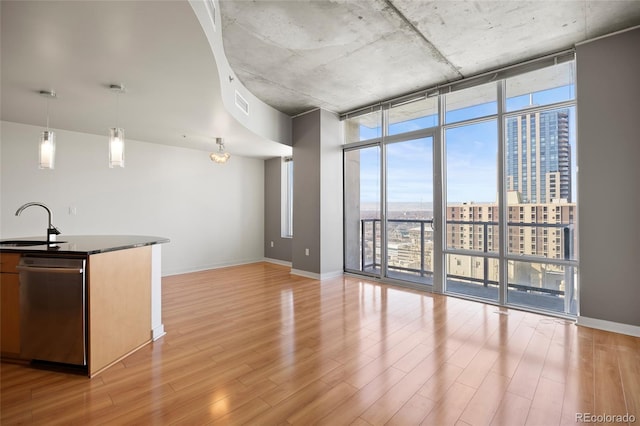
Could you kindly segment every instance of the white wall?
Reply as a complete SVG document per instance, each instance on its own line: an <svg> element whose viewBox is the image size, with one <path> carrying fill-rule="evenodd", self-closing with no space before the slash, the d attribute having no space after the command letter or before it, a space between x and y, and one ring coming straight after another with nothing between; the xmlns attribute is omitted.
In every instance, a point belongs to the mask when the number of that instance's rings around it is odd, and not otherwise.
<svg viewBox="0 0 640 426"><path fill-rule="evenodd" d="M245 127L255 133L267 139L290 146L292 145L291 118L262 101L247 89L238 78L228 79L235 76L225 54L221 31L216 31L209 15L208 6L202 0L190 0L190 4L204 31L215 59L220 86L220 94L226 111ZM247 114L236 106L236 91L242 96L249 105L250 114ZM220 4L218 0L214 0L216 13L215 20L221 28Z"/></svg>
<svg viewBox="0 0 640 426"><path fill-rule="evenodd" d="M15 210L26 201L41 201L53 210L53 222L62 232L59 240L64 240L64 235L113 234L154 235L172 239L162 250L162 274L166 275L262 260L264 227L264 161L234 156L227 165L214 164L209 160L207 152L130 140L126 141L126 168L110 169L107 164L107 137L88 134L56 130L56 162L54 170L38 170L37 165L37 144L42 128L2 121L0 132L0 237L44 236L47 222L44 210L31 207L16 218ZM68 213L71 205L77 209L75 216Z"/></svg>
<svg viewBox="0 0 640 426"><path fill-rule="evenodd" d="M321 126L321 180L321 227L320 231L321 245L321 276L332 276L343 273L344 267L343 246L344 248L343 229L344 220L343 209L343 163L342 140L340 132L341 124L338 118L335 114L325 110L320 110Z"/></svg>

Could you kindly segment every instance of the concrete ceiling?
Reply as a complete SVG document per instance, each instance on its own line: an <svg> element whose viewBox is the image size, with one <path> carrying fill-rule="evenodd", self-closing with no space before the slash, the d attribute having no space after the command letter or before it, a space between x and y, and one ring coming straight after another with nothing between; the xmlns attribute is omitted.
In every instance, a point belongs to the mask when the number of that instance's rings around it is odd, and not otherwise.
<svg viewBox="0 0 640 426"><path fill-rule="evenodd" d="M290 115L296 115L317 107L340 113L417 90L475 75L487 71L572 47L576 43L640 24L640 1L450 1L394 0L290 1L286 0L234 1L222 0L220 5L223 22L223 37L226 55L234 71L247 88L266 103Z"/></svg>
<svg viewBox="0 0 640 426"><path fill-rule="evenodd" d="M317 107L340 112L570 47L577 42L640 24L640 1L463 1L374 0L222 1L219 5L224 50L236 76L257 97L277 109L292 116ZM37 91L54 89L59 96L50 102L51 128L105 135L117 120L130 139L210 151L215 149L214 137L223 136L230 153L261 158L286 155L291 148L251 133L227 113L221 100L218 68L205 34L188 1L1 1L1 120L43 127L46 123L46 102ZM128 92L120 97L116 120L116 97L107 87L114 83L124 83Z"/></svg>

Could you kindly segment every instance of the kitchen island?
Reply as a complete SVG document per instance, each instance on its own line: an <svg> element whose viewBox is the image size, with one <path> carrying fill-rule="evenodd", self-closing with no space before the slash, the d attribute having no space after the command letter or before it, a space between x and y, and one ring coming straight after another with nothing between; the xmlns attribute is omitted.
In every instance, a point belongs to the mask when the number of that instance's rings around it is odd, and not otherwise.
<svg viewBox="0 0 640 426"><path fill-rule="evenodd" d="M0 346L3 358L24 358L21 354L20 283L17 264L21 258L34 257L63 258L86 258L86 295L85 299L86 337L86 365L82 367L91 378L116 362L164 334L164 329L161 318L161 284L160 267L161 259L160 244L169 242L167 238L146 236L116 235L85 235L80 236L58 236L58 241L47 244L31 244L27 241L42 239L31 237L14 239L4 244L0 241L0 288L2 292L0 302L1 339Z"/></svg>

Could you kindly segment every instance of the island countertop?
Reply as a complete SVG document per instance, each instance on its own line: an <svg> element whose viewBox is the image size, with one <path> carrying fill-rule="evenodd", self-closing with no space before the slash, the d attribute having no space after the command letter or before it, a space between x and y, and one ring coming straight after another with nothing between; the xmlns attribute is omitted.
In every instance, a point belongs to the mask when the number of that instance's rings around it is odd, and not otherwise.
<svg viewBox="0 0 640 426"><path fill-rule="evenodd" d="M125 235L57 235L57 241L53 242L48 246L47 244L23 246L3 245L0 242L0 251L5 252L67 254L72 254L89 255L150 245L166 243L170 242L169 238L153 236ZM21 241L43 240L42 236L37 237L5 238L1 240Z"/></svg>

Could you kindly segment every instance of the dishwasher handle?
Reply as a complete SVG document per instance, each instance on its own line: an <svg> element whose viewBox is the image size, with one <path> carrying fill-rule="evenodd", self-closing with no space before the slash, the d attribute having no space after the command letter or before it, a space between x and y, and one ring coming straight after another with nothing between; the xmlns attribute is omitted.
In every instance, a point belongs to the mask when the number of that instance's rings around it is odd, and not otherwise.
<svg viewBox="0 0 640 426"><path fill-rule="evenodd" d="M19 271L27 272L46 273L69 274L83 274L83 268L56 267L41 267L31 266L17 265L16 268Z"/></svg>

